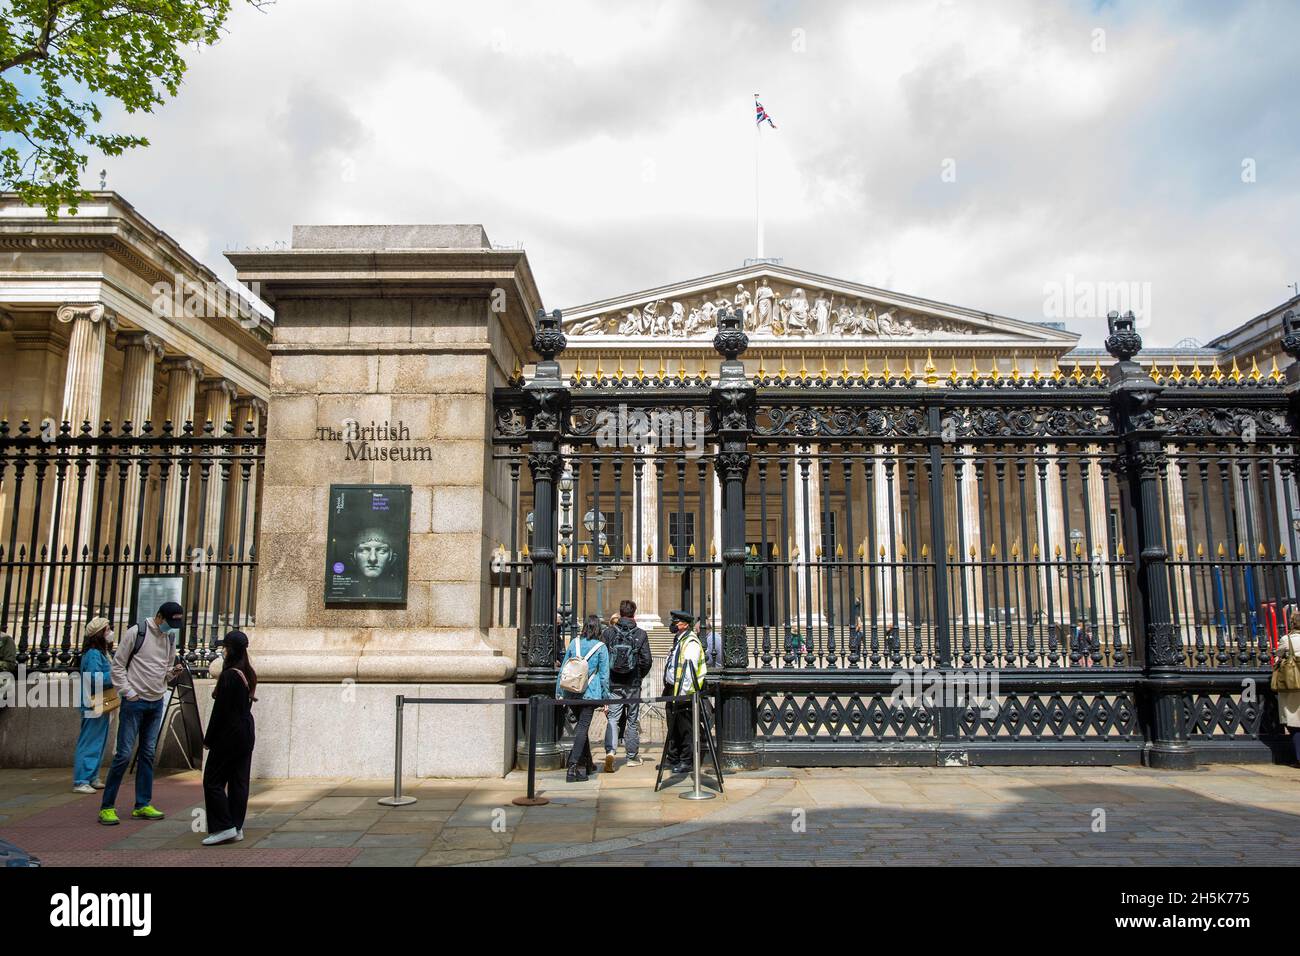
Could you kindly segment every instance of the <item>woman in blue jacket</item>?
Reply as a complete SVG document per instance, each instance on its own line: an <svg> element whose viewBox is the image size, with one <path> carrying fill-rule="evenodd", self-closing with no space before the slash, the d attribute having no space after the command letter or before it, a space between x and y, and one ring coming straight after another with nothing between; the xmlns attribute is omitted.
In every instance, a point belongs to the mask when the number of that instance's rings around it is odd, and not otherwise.
<svg viewBox="0 0 1300 956"><path fill-rule="evenodd" d="M80 670L82 715L80 731L75 751L73 775L74 779L73 791L79 793L93 793L104 786L98 776L109 731L111 714L102 710L104 693L113 686L108 649L110 634L110 622L102 617L97 617L88 622L83 632L83 645L80 658ZM102 708L95 711L96 697Z"/></svg>
<svg viewBox="0 0 1300 956"><path fill-rule="evenodd" d="M590 615L582 633L570 642L560 663L560 672L556 684L556 697L582 698L588 700L597 700L609 697L609 659L608 648L599 638L602 623L597 615ZM594 706L575 708L579 711L573 746L569 754L566 777L566 782L579 782L588 780L589 769L592 765L589 732ZM573 658L586 659L590 676L584 693L578 695L564 690L561 686L565 664Z"/></svg>

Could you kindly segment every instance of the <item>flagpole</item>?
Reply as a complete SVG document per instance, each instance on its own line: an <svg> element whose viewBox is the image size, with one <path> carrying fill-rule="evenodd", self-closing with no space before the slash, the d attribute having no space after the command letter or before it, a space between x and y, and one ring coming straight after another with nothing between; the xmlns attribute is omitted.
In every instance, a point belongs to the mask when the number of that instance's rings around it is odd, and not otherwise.
<svg viewBox="0 0 1300 956"><path fill-rule="evenodd" d="M754 153L754 192L756 229L756 258L763 259L764 235L760 204L760 124L756 117L754 125L755 132ZM758 94L754 93L755 116L757 112Z"/></svg>

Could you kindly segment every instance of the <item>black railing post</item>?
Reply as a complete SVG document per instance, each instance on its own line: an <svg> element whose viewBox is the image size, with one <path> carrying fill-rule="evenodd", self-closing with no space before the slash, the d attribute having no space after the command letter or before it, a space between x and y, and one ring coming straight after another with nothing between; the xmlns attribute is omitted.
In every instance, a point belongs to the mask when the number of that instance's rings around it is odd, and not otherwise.
<svg viewBox="0 0 1300 956"><path fill-rule="evenodd" d="M559 449L563 422L568 410L569 393L555 357L565 349L567 341L561 327L561 313L557 310L549 315L539 309L533 347L541 357L532 380L525 385L527 429L530 447L528 460L533 482L533 536L529 554L532 565L531 613L526 636L520 646L522 660L517 661L516 680L519 696L553 696L556 677L557 606L556 595L556 485L561 466ZM553 770L561 764L556 707L539 707L534 712L536 731L536 767ZM516 742L517 765L526 765L528 741L522 738Z"/></svg>
<svg viewBox="0 0 1300 956"><path fill-rule="evenodd" d="M1167 565L1168 549L1164 537L1160 477L1166 463L1163 436L1156 422L1155 409L1162 388L1132 359L1143 346L1132 313L1108 315L1109 335L1104 346L1117 361L1110 369L1112 410L1121 450L1119 464L1129 486L1128 503L1134 512L1132 524L1139 536L1137 583L1142 612L1144 717L1147 724L1146 764L1157 769L1194 769L1197 758L1188 741L1182 714L1182 696L1179 669L1183 662L1181 635L1172 614Z"/></svg>
<svg viewBox="0 0 1300 956"><path fill-rule="evenodd" d="M943 462L943 455L946 426L942 414L941 399L936 394L928 411L930 479L930 513L931 537L930 546L934 562L933 589L935 654L937 667L947 671L953 666L948 588L948 573ZM946 747L954 745L960 737L960 720L963 708L952 703L950 695L944 694L939 708L940 724L940 735ZM960 478L955 478L955 488L960 494Z"/></svg>
<svg viewBox="0 0 1300 956"><path fill-rule="evenodd" d="M750 676L744 575L746 554L745 483L750 463L749 441L752 430L756 392L739 357L748 346L740 309L724 310L719 315L719 329L712 344L723 357L717 386L710 391L714 433L718 441L717 472L722 485L722 667L718 682L720 711L719 732L721 758L726 770L756 769L759 762L755 744L756 684Z"/></svg>

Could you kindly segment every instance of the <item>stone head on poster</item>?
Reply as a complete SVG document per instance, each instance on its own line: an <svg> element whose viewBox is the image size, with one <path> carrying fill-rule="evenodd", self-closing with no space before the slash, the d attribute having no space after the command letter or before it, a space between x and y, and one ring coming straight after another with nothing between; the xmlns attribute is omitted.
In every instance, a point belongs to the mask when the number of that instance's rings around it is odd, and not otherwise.
<svg viewBox="0 0 1300 956"><path fill-rule="evenodd" d="M329 604L367 603L405 603L407 594L407 558L409 551L410 485L331 485L325 581L325 601Z"/></svg>

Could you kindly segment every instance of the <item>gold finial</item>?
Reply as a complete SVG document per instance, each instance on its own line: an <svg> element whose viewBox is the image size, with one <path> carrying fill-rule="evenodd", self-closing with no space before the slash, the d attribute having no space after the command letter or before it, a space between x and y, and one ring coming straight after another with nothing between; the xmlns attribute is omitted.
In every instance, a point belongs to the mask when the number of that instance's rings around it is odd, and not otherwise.
<svg viewBox="0 0 1300 956"><path fill-rule="evenodd" d="M1221 558L1226 555L1226 551L1224 546L1222 542L1219 542L1217 549L1217 556Z"/></svg>
<svg viewBox="0 0 1300 956"><path fill-rule="evenodd" d="M761 381L766 375L762 352L759 355L759 362L757 372L757 376Z"/></svg>
<svg viewBox="0 0 1300 956"><path fill-rule="evenodd" d="M758 554L757 545L752 543L749 547L748 553L749 557L757 558Z"/></svg>
<svg viewBox="0 0 1300 956"><path fill-rule="evenodd" d="M791 554L791 560L797 562L800 556L800 551L797 544L795 544L792 549Z"/></svg>
<svg viewBox="0 0 1300 956"><path fill-rule="evenodd" d="M960 380L960 373L957 366L955 355L952 355L951 367L948 374L949 381L955 386Z"/></svg>
<svg viewBox="0 0 1300 956"><path fill-rule="evenodd" d="M852 373L847 364L847 354L842 355L842 367L840 373L840 377L842 381L846 382L850 381L852 377Z"/></svg>
<svg viewBox="0 0 1300 956"><path fill-rule="evenodd" d="M972 355L972 360L970 375L970 379L972 383L978 382L980 380L981 374L977 366L975 356Z"/></svg>
<svg viewBox="0 0 1300 956"><path fill-rule="evenodd" d="M1074 545L1074 554L1076 558L1082 557L1083 553L1082 547L1080 542L1076 541Z"/></svg>
<svg viewBox="0 0 1300 956"><path fill-rule="evenodd" d="M1000 369L1000 360L994 356L991 361L991 367L989 375L990 380L994 382L1000 381L1001 376Z"/></svg>
<svg viewBox="0 0 1300 956"><path fill-rule="evenodd" d="M1017 353L1013 352L1012 363L1010 374L1010 379L1014 384L1018 384L1021 379L1021 373L1018 364L1018 357Z"/></svg>
<svg viewBox="0 0 1300 956"><path fill-rule="evenodd" d="M603 378L603 370L600 363L600 355L597 353L596 360L596 369L594 374L595 378L595 383L599 384Z"/></svg>
<svg viewBox="0 0 1300 956"><path fill-rule="evenodd" d="M1176 383L1182 382L1183 374L1175 358L1167 376L1167 378Z"/></svg>
<svg viewBox="0 0 1300 956"><path fill-rule="evenodd" d="M653 549L652 545L647 544L646 549L646 561L653 561Z"/></svg>
<svg viewBox="0 0 1300 956"><path fill-rule="evenodd" d="M614 378L619 381L623 380L625 376L624 370L621 359L621 353L618 357L618 364L614 374Z"/></svg>
<svg viewBox="0 0 1300 956"><path fill-rule="evenodd" d="M660 356L658 373L656 377L658 381L662 383L666 377L666 369L663 355L661 354Z"/></svg>
<svg viewBox="0 0 1300 956"><path fill-rule="evenodd" d="M1038 363L1038 356L1034 354L1033 361L1033 367L1030 378L1036 383L1042 380L1043 376Z"/></svg>
<svg viewBox="0 0 1300 956"><path fill-rule="evenodd" d="M587 544L583 543L581 547L580 554L581 559L585 561L589 559L590 555L589 548Z"/></svg>
<svg viewBox="0 0 1300 956"><path fill-rule="evenodd" d="M1257 545L1257 551L1260 558L1267 558L1267 552L1265 547L1262 542Z"/></svg>
<svg viewBox="0 0 1300 956"><path fill-rule="evenodd" d="M624 559L631 559L632 555L632 551L630 543L625 542L623 552Z"/></svg>
<svg viewBox="0 0 1300 956"><path fill-rule="evenodd" d="M1202 543L1197 543L1196 554L1198 558L1204 558L1204 548Z"/></svg>
<svg viewBox="0 0 1300 956"><path fill-rule="evenodd" d="M1176 556L1181 560L1184 554L1184 548L1181 542L1176 547Z"/></svg>
<svg viewBox="0 0 1300 956"><path fill-rule="evenodd" d="M576 359L572 379L574 386L578 386L582 385L583 373L581 366L581 356L580 352Z"/></svg>
<svg viewBox="0 0 1300 956"><path fill-rule="evenodd" d="M904 366L901 375L901 380L905 383L911 383L914 377L913 372L910 366L910 361L905 354L904 361Z"/></svg>
<svg viewBox="0 0 1300 956"><path fill-rule="evenodd" d="M1287 554L1285 545L1279 545L1279 557L1285 558Z"/></svg>
<svg viewBox="0 0 1300 956"><path fill-rule="evenodd" d="M928 349L926 364L924 368L925 379L924 380L926 385L932 387L938 383L937 369L934 364L931 350Z"/></svg>
<svg viewBox="0 0 1300 956"><path fill-rule="evenodd" d="M1194 360L1192 369L1189 377L1198 384L1206 377L1199 365L1199 361Z"/></svg>
<svg viewBox="0 0 1300 956"><path fill-rule="evenodd" d="M905 542L900 541L898 551L899 556L904 559L908 558L907 557L907 550Z"/></svg>
<svg viewBox="0 0 1300 956"><path fill-rule="evenodd" d="M1034 542L1031 549L1031 557L1035 560L1039 559L1040 554L1040 550L1037 542Z"/></svg>
<svg viewBox="0 0 1300 956"><path fill-rule="evenodd" d="M949 543L947 549L947 557L951 560L955 558L955 548L953 544Z"/></svg>
<svg viewBox="0 0 1300 956"><path fill-rule="evenodd" d="M675 558L675 549L673 544L670 539L667 550L667 558L671 560Z"/></svg>
<svg viewBox="0 0 1300 956"><path fill-rule="evenodd" d="M1018 559L1020 555L1019 539L1013 542L1011 553L1012 559Z"/></svg>
<svg viewBox="0 0 1300 956"><path fill-rule="evenodd" d="M607 539L602 549L602 555L607 557L612 555L612 554L608 541Z"/></svg>
<svg viewBox="0 0 1300 956"><path fill-rule="evenodd" d="M865 558L865 543L860 543L857 550L857 557L861 559Z"/></svg>
<svg viewBox="0 0 1300 956"><path fill-rule="evenodd" d="M1221 368L1220 367L1216 356L1213 362L1212 370L1209 375L1209 378L1217 384L1222 381L1225 376Z"/></svg>
<svg viewBox="0 0 1300 956"><path fill-rule="evenodd" d="M1245 554L1245 549L1244 544L1240 543L1239 542L1237 550L1237 555L1239 559L1244 558Z"/></svg>
<svg viewBox="0 0 1300 956"><path fill-rule="evenodd" d="M1238 366L1237 358L1234 355L1232 363L1231 369L1227 376L1236 384L1239 384L1243 377L1243 375Z"/></svg>
<svg viewBox="0 0 1300 956"><path fill-rule="evenodd" d="M1098 359L1095 363L1094 369L1091 376L1094 381L1100 382L1104 380L1104 375Z"/></svg>
<svg viewBox="0 0 1300 956"><path fill-rule="evenodd" d="M889 367L887 355L884 359L884 364L882 370L881 377L884 384L889 384L892 378L892 373Z"/></svg>
<svg viewBox="0 0 1300 956"><path fill-rule="evenodd" d="M825 353L823 351L821 358L821 367L818 374L821 381L825 382L829 377L829 370L827 366Z"/></svg>
<svg viewBox="0 0 1300 956"><path fill-rule="evenodd" d="M687 373L684 362L684 355L679 355L679 367L677 373L677 377L678 381L683 381L687 378Z"/></svg>
<svg viewBox="0 0 1300 956"><path fill-rule="evenodd" d="M699 369L697 373L697 378L702 382L709 378L709 372L706 366L704 354L701 353Z"/></svg>
<svg viewBox="0 0 1300 956"><path fill-rule="evenodd" d="M1065 376L1060 367L1059 358L1054 356L1053 359L1054 366L1050 376L1053 381L1058 383L1063 380Z"/></svg>
<svg viewBox="0 0 1300 956"><path fill-rule="evenodd" d="M928 558L928 545L923 542L921 552L921 556L923 560Z"/></svg>
<svg viewBox="0 0 1300 956"><path fill-rule="evenodd" d="M782 381L788 378L789 373L784 363L784 355L782 352L781 359L781 365L778 372L778 379Z"/></svg>
<svg viewBox="0 0 1300 956"><path fill-rule="evenodd" d="M1251 369L1248 376L1252 382L1258 383L1263 377L1263 376L1258 366L1256 358L1252 355L1252 362Z"/></svg>
<svg viewBox="0 0 1300 956"><path fill-rule="evenodd" d="M780 550L778 542L772 542L771 553L773 559L780 559ZM715 553L712 557L716 557Z"/></svg>
<svg viewBox="0 0 1300 956"><path fill-rule="evenodd" d="M997 542L990 542L989 553L991 558L996 559L997 555Z"/></svg>
<svg viewBox="0 0 1300 956"><path fill-rule="evenodd" d="M863 357L863 361L861 375L863 382L866 383L871 377L871 372L869 366L867 355L864 352Z"/></svg>
<svg viewBox="0 0 1300 956"><path fill-rule="evenodd" d="M1121 558L1125 557L1125 548L1122 541L1117 544L1117 556Z"/></svg>
<svg viewBox="0 0 1300 956"><path fill-rule="evenodd" d="M1149 373L1150 377L1159 385L1162 381L1163 377L1160 371L1159 364L1153 361L1150 368Z"/></svg>
<svg viewBox="0 0 1300 956"><path fill-rule="evenodd" d="M1055 556L1058 561L1062 556L1062 551L1061 547L1058 542L1055 546Z"/></svg>
<svg viewBox="0 0 1300 956"><path fill-rule="evenodd" d="M716 559L717 553L716 542L711 541L709 549L709 556L710 560Z"/></svg>
<svg viewBox="0 0 1300 956"><path fill-rule="evenodd" d="M516 359L511 377L511 382L518 382L523 377L523 368L517 357Z"/></svg>
<svg viewBox="0 0 1300 956"><path fill-rule="evenodd" d="M1073 370L1070 377L1076 384L1082 380L1084 376L1078 359L1076 359Z"/></svg>
<svg viewBox="0 0 1300 956"><path fill-rule="evenodd" d="M688 548L688 558L694 558L696 554L694 541L692 541Z"/></svg>
<svg viewBox="0 0 1300 956"><path fill-rule="evenodd" d="M977 552L976 548L973 544L969 546L969 556L972 560L976 558Z"/></svg>
<svg viewBox="0 0 1300 956"><path fill-rule="evenodd" d="M1282 376L1278 364L1277 357L1275 354L1272 358L1272 367L1268 377L1273 382L1278 382L1282 380Z"/></svg>
<svg viewBox="0 0 1300 956"><path fill-rule="evenodd" d="M823 550L820 544L815 547L815 557L820 560L823 555Z"/></svg>
<svg viewBox="0 0 1300 956"><path fill-rule="evenodd" d="M882 560L886 557L886 548L882 543L879 547L879 555Z"/></svg>
<svg viewBox="0 0 1300 956"><path fill-rule="evenodd" d="M838 558L844 557L844 551L841 543L837 543L835 552L835 556Z"/></svg>
<svg viewBox="0 0 1300 956"><path fill-rule="evenodd" d="M806 361L805 357L801 352L801 366L798 373L800 380L806 380L808 376L808 370L806 367Z"/></svg>
<svg viewBox="0 0 1300 956"><path fill-rule="evenodd" d="M638 364L637 366L636 377L639 382L644 381L645 377L645 371L643 365L643 358L638 354Z"/></svg>

